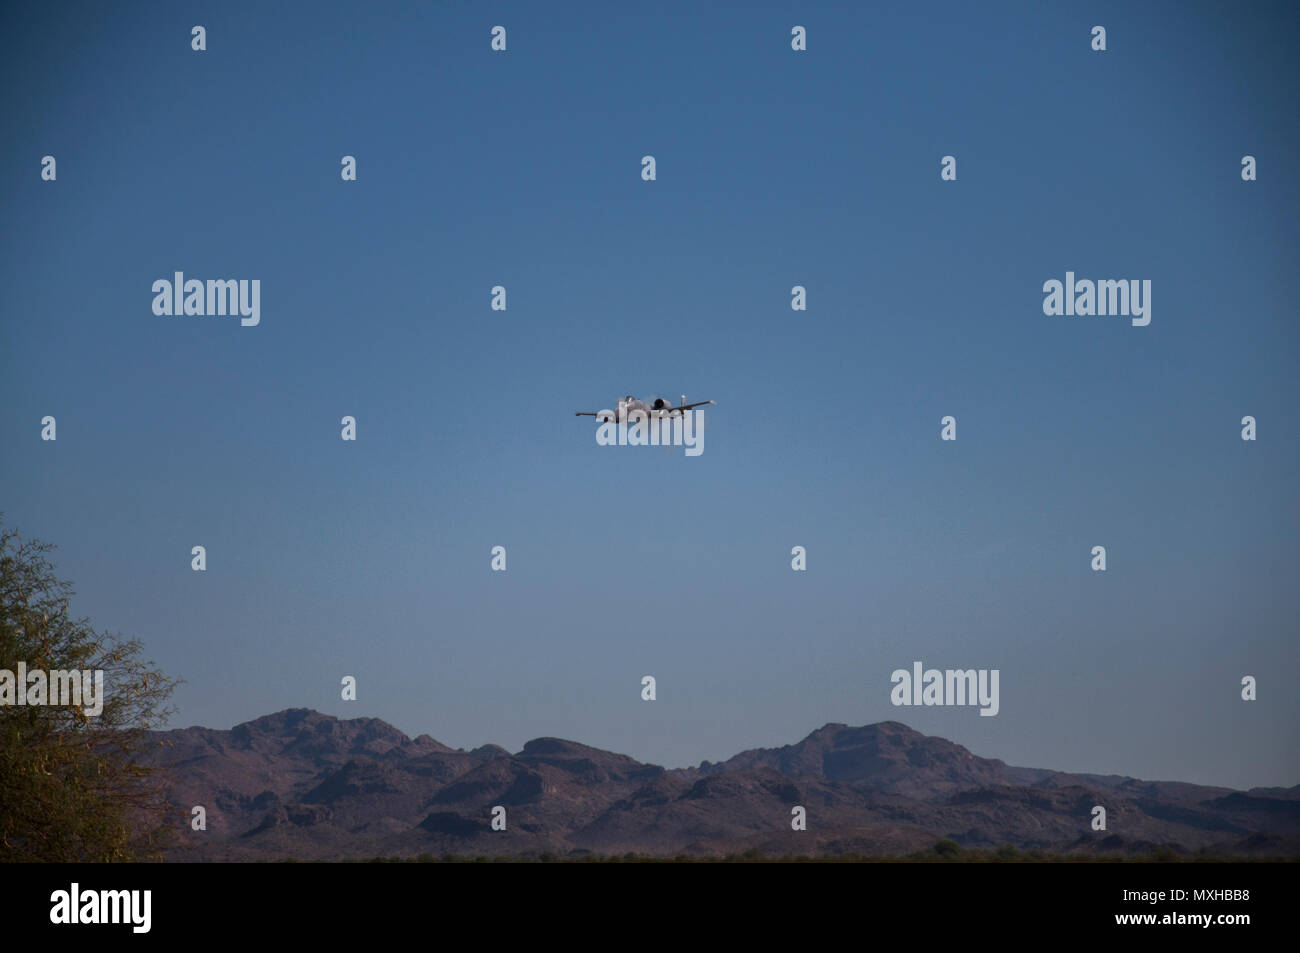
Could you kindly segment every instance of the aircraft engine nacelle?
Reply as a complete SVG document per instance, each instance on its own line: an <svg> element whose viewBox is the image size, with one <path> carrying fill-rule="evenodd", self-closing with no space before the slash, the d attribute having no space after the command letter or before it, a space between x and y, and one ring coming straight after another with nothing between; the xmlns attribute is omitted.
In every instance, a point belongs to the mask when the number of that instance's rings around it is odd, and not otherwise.
<svg viewBox="0 0 1300 953"><path fill-rule="evenodd" d="M653 403L653 410L658 411L664 411L673 409L673 405L670 401L663 398L656 398Z"/></svg>

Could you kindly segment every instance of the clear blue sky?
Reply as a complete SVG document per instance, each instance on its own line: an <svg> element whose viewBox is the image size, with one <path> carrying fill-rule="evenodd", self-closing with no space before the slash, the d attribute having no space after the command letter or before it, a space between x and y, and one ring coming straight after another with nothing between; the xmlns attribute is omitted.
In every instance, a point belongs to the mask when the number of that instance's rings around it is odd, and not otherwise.
<svg viewBox="0 0 1300 953"><path fill-rule="evenodd" d="M0 504L9 526L58 544L57 568L78 587L75 609L102 627L141 638L162 669L184 679L173 724L223 727L290 706L377 717L459 747L560 735L674 767L798 739L823 723L898 720L1016 764L1245 786L1300 783L1297 388L1297 11L1291 3L573 4L432 2L408 5L8 3L1 18L3 248L0 330ZM705 451L597 447L586 411L609 407L619 395L686 394L709 407ZM1001 712L891 706L889 673L920 659L928 666L1001 669ZM1044 316L1042 286L1066 274L1152 280L1152 322ZM261 279L261 322L153 315L151 284L180 270L189 277ZM340 702L339 679L358 676L359 700ZM1108 572L1089 571L1091 546L1107 546ZM489 549L507 546L508 572L490 572ZM1259 678L1259 701L1239 700L1244 674ZM809 51L790 51L792 25L807 26ZM641 675L657 676L658 701L640 701ZM1242 155L1258 157L1259 181L1240 180ZM1108 51L1089 50L1092 25L1108 28ZM808 287L808 311L789 309L792 285ZM357 417L359 440L339 440L341 416ZM358 181L340 181L342 155L357 156ZM808 572L790 570L791 546L808 548ZM207 547L208 571L190 571L190 547ZM508 312L488 308L495 284L508 287ZM940 156L952 154L959 180L940 182ZM508 52L488 49L495 24L507 27ZM958 418L958 441L938 439L945 414ZM190 50L192 25L207 27L207 52ZM1245 414L1258 418L1259 440L1239 439ZM58 418L57 442L40 441L44 415ZM640 180L644 154L657 157L658 181ZM57 181L40 180L43 155L57 157Z"/></svg>

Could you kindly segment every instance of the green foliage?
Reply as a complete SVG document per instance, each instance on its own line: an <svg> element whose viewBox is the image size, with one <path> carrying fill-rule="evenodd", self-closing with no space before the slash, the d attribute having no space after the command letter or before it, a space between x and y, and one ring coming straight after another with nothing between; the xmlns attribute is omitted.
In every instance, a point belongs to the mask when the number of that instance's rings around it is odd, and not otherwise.
<svg viewBox="0 0 1300 953"><path fill-rule="evenodd" d="M961 853L962 849L957 843L949 839L945 839L936 843L933 849L935 853L942 857L949 858L955 857Z"/></svg>
<svg viewBox="0 0 1300 953"><path fill-rule="evenodd" d="M94 630L87 621L70 616L71 584L57 579L46 554L54 547L35 540L26 540L0 523L0 668L16 673L20 660L31 670L103 670L104 676L103 710L97 717L76 706L0 705L0 861L99 862L155 858L164 844L164 830L178 828L183 821L165 800L164 779L147 756L146 731L160 726L169 712L163 706L176 684L139 658L141 643Z"/></svg>

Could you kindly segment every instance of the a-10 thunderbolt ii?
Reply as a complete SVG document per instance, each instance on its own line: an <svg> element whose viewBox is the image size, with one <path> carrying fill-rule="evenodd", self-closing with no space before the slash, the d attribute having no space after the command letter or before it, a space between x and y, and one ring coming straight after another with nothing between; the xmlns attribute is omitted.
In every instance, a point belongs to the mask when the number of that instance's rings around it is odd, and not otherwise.
<svg viewBox="0 0 1300 953"><path fill-rule="evenodd" d="M644 419L682 416L684 412L703 405L717 404L711 400L687 404L683 393L680 405L672 405L670 401L663 398L655 398L649 401L639 400L630 395L618 401L615 411L604 410L595 412L575 412L575 416L590 416L598 418L599 422L623 422L629 420L633 414L639 412L644 415Z"/></svg>

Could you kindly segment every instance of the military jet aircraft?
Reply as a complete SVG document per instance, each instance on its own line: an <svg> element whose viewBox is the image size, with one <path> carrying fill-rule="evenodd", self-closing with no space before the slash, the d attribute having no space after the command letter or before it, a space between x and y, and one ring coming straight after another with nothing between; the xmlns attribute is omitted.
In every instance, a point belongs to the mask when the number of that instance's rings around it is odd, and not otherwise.
<svg viewBox="0 0 1300 953"><path fill-rule="evenodd" d="M639 411L647 418L680 416L686 411L703 405L716 404L716 400L703 401L687 404L683 393L680 405L674 406L670 401L663 398L655 398L650 401L639 400L629 395L617 402L617 409L612 412L607 410L596 412L575 412L575 416L594 416L601 422L621 422L629 420L632 414Z"/></svg>

